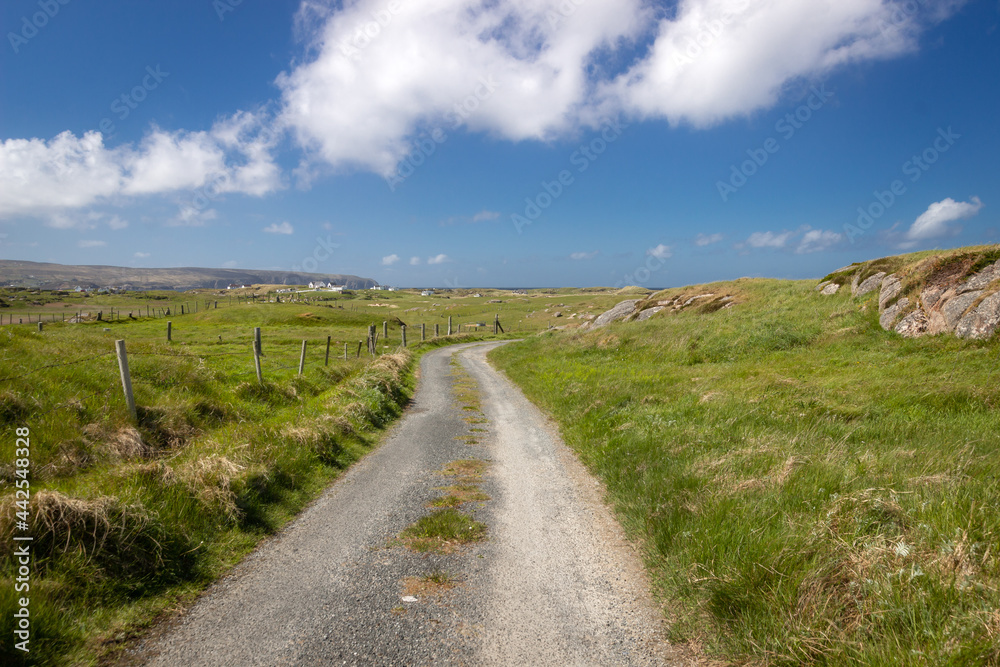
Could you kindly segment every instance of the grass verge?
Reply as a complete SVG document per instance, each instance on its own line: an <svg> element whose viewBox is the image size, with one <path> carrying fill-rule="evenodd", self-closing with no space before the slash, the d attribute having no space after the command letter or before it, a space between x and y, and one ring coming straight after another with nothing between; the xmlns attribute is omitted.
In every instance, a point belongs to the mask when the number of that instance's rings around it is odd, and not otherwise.
<svg viewBox="0 0 1000 667"><path fill-rule="evenodd" d="M678 312L639 323L613 325L590 333L546 334L496 349L490 358L559 422L565 439L594 474L603 479L627 532L644 545L647 564L672 628L672 640L700 646L713 657L737 664L798 665L983 665L1000 663L1000 482L995 471L1000 449L1000 386L996 381L1000 342L961 341L950 335L907 340L879 328L874 294L859 303L846 290L831 298L817 295L814 282L743 280L698 289L737 295L738 306L710 313ZM684 292L678 288L654 297L666 299Z"/></svg>

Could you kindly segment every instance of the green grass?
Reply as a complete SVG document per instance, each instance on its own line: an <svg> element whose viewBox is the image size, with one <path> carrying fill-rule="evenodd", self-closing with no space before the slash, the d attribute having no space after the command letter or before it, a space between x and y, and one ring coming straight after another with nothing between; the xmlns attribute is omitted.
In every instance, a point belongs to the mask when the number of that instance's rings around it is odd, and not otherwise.
<svg viewBox="0 0 1000 667"><path fill-rule="evenodd" d="M700 647L709 657L740 664L978 665L1000 662L1000 480L996 477L1000 450L1000 342L963 341L949 335L908 340L879 328L874 294L859 302L843 291L832 298L817 295L814 282L744 280L665 292L653 299L708 292L734 294L739 305L723 311L661 314L644 323L617 324L589 333L545 334L493 350L490 358L558 420L566 441L605 483L627 532L644 546L647 564L671 627L672 640Z"/></svg>
<svg viewBox="0 0 1000 667"><path fill-rule="evenodd" d="M469 515L452 508L444 508L422 517L403 531L399 536L409 548L421 552L446 552L458 545L463 545L482 540L486 534L486 526Z"/></svg>
<svg viewBox="0 0 1000 667"><path fill-rule="evenodd" d="M47 323L40 334L35 325L0 326L0 474L5 490L0 499L0 631L10 638L17 599L11 577L16 511L15 428L31 428L31 508L35 558L31 581L32 652L20 656L6 639L0 646L0 662L44 665L91 664L111 660L159 617L184 605L290 519L346 468L376 444L383 428L399 415L414 385L413 360L423 352L444 345L487 338L490 327L467 327L470 321L490 324L498 311L510 337L548 328L550 320L534 313L561 302L566 313L615 298L609 294L538 293L512 301L507 293L452 292L425 298L411 292L359 292L342 296L307 294L280 303L237 299L207 291L82 296L23 290L0 290L0 313L12 313L121 311L124 319L76 324ZM126 341L139 421L132 423L123 396L113 344L118 338ZM380 332L380 358L354 357L370 323ZM262 327L263 385L257 383L251 348L254 327ZM166 341L166 318L140 317L146 307L171 309L172 341ZM302 339L308 340L305 374L297 375ZM408 326L409 352L397 352L404 321ZM445 336L448 315L463 329L461 335ZM200 302L198 313L179 315L179 305ZM332 342L329 366L324 363L327 336ZM426 326L428 341L420 343L420 323ZM381 338L383 320L388 323L388 340ZM432 337L435 322L443 335Z"/></svg>

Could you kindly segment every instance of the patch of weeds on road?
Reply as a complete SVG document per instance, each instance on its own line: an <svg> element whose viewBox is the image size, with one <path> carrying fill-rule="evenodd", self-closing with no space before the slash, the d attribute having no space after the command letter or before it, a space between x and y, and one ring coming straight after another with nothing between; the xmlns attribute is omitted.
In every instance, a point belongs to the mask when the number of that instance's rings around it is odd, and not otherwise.
<svg viewBox="0 0 1000 667"><path fill-rule="evenodd" d="M400 535L401 542L410 549L420 552L448 553L463 545L482 540L486 534L486 525L475 520L472 516L451 508L445 508L434 512L420 519L405 529Z"/></svg>
<svg viewBox="0 0 1000 667"><path fill-rule="evenodd" d="M480 444L479 438L473 435L465 435L461 436L457 436L453 439L462 442L468 445L475 445Z"/></svg>
<svg viewBox="0 0 1000 667"><path fill-rule="evenodd" d="M424 576L418 577L407 577L403 579L403 595L421 598L442 594L455 587L459 582L447 571L438 569Z"/></svg>
<svg viewBox="0 0 1000 667"><path fill-rule="evenodd" d="M463 367L457 357L453 356L451 363L453 380L452 392L457 404L463 412L470 413L464 420L469 423L486 423L486 420L482 413L482 404L478 385L475 380ZM470 419L482 420L483 421L470 422Z"/></svg>
<svg viewBox="0 0 1000 667"><path fill-rule="evenodd" d="M488 462L481 459L462 459L448 462L442 470L441 474L471 481L478 480L486 470Z"/></svg>
<svg viewBox="0 0 1000 667"><path fill-rule="evenodd" d="M429 504L430 507L458 507L465 503L476 502L485 502L491 498L476 486L471 484L458 484L441 488L447 494L432 500Z"/></svg>

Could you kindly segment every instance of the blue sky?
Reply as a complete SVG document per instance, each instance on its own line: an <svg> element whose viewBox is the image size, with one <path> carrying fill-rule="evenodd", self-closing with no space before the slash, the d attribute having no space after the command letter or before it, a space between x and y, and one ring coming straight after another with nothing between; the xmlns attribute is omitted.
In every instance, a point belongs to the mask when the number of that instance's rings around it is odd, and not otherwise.
<svg viewBox="0 0 1000 667"><path fill-rule="evenodd" d="M0 46L0 258L79 264L233 267L357 274L399 286L671 286L744 276L817 277L853 261L918 249L1000 242L997 156L1000 152L999 3L919 0L690 0L662 3L634 0L524 0L488 3L465 0L361 0L352 3L228 0L147 1L7 0L0 10L5 43Z"/></svg>

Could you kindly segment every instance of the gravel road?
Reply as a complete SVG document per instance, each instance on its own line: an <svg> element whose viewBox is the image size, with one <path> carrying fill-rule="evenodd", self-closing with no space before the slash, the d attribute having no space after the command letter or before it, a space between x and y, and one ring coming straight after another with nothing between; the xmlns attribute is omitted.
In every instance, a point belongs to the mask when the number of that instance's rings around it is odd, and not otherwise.
<svg viewBox="0 0 1000 667"><path fill-rule="evenodd" d="M484 355L499 342L446 347L423 356L419 386L411 405L380 446L352 468L282 532L246 559L183 615L159 631L133 654L150 665L641 665L687 663L663 639L663 623L650 598L640 562L601 499L601 489L565 447L547 419L508 380L490 367ZM454 481L441 472L450 461L482 458L488 465L477 485L490 499L461 507L487 526L487 540L443 554L413 553L395 539L406 526L432 511L426 505ZM478 388L482 412L464 405L452 389L458 372ZM447 573L445 586L426 582L427 575Z"/></svg>

